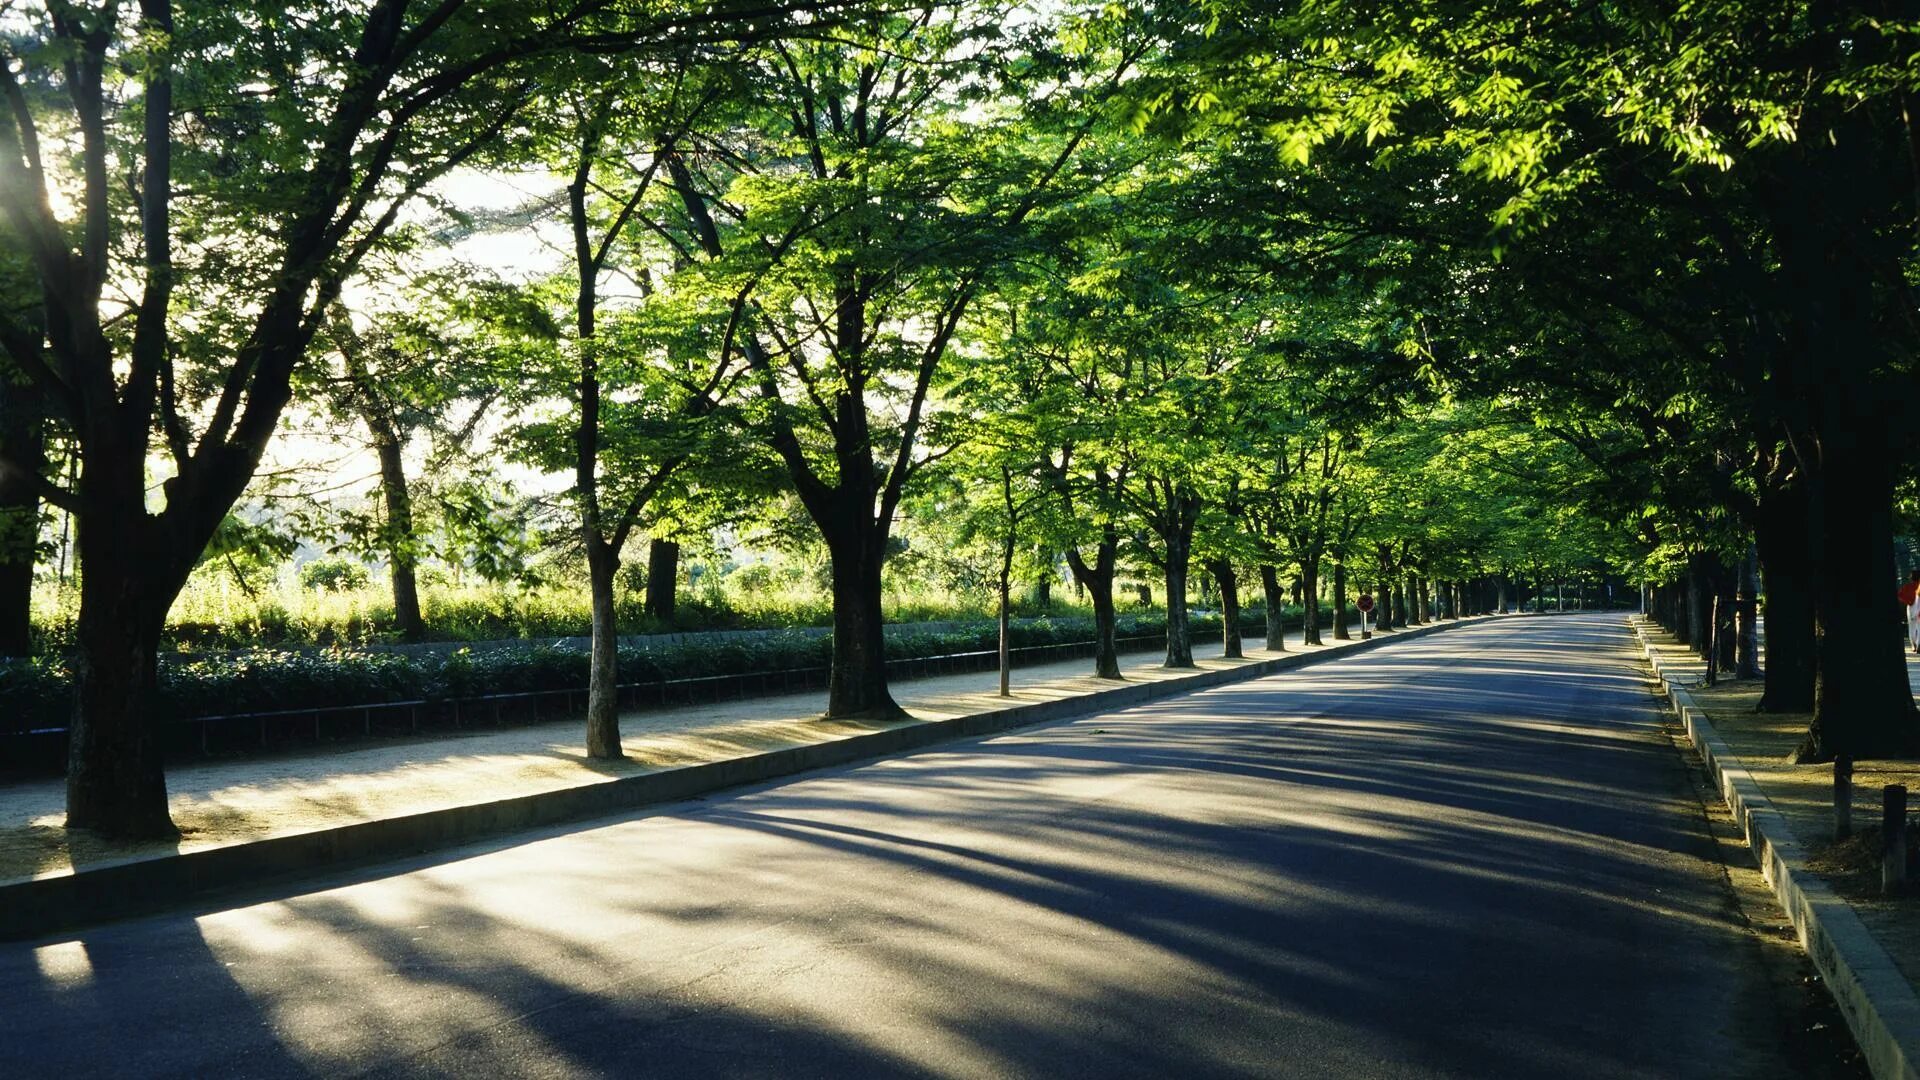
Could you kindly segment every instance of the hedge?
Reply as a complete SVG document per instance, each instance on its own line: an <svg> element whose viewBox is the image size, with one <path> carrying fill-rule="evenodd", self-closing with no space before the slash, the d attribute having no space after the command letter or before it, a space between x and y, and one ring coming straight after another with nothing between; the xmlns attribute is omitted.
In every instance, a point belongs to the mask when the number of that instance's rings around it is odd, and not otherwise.
<svg viewBox="0 0 1920 1080"><path fill-rule="evenodd" d="M497 694L585 688L588 681L588 654L578 649L535 647L474 652L464 649L440 656L335 649L322 652L259 650L220 656L163 655L160 667L160 703L163 717L170 719L419 700L442 701ZM830 661L830 637L784 632L732 641L667 643L619 650L620 679L625 684L827 667ZM71 671L63 659L0 661L0 734L64 727L71 711ZM962 631L941 633L898 632L887 636L888 659L907 660L995 649L997 627L988 621ZM1026 620L1011 626L1011 645L1022 647L1092 642L1092 619L1069 617ZM1163 616L1121 616L1117 629L1119 637L1164 635ZM1196 639L1220 632L1219 616L1198 616L1190 621ZM1265 616L1257 609L1242 614L1243 632L1263 633Z"/></svg>

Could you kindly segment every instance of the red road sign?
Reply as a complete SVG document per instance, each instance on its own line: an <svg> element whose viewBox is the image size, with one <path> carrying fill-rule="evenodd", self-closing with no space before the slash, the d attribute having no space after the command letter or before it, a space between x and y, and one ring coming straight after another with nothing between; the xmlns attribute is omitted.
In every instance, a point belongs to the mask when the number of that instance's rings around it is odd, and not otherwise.
<svg viewBox="0 0 1920 1080"><path fill-rule="evenodd" d="M1362 594L1358 599L1356 603L1358 610L1364 613L1372 612L1374 605L1374 598L1369 594Z"/></svg>

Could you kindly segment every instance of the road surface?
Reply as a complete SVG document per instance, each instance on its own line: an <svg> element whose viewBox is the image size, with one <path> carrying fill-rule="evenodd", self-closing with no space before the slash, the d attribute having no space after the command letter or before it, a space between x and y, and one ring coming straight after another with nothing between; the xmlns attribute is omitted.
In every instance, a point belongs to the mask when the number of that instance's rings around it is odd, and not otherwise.
<svg viewBox="0 0 1920 1080"><path fill-rule="evenodd" d="M1264 680L359 873L305 882L230 909L126 921L53 942L0 946L0 1076L345 1076L1720 1077L1792 1075L1775 1043L1787 1025L1736 908L1679 757L1664 734L1617 615L1502 619Z"/></svg>

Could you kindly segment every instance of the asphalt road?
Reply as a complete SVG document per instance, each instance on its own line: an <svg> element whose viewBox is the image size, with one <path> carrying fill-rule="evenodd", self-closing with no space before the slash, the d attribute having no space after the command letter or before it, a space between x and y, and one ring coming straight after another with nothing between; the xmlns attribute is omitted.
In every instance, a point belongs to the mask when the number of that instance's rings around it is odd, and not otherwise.
<svg viewBox="0 0 1920 1080"><path fill-rule="evenodd" d="M124 922L47 944L0 946L0 1077L443 1076L1726 1077L1791 1075L1773 1042L1784 1023L1710 845L1697 801L1633 663L1617 616L1510 619L1246 684L367 872L309 883L245 907Z"/></svg>

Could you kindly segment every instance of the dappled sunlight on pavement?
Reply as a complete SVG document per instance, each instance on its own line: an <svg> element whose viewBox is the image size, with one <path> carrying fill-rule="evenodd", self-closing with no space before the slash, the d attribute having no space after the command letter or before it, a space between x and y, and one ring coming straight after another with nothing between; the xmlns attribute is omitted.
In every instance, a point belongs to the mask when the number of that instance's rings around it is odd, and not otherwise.
<svg viewBox="0 0 1920 1080"><path fill-rule="evenodd" d="M193 763L169 769L170 810L184 837L177 845L108 843L89 836L68 837L64 823L64 783L57 779L0 783L0 881L71 873L73 867L177 850L188 851L589 784L626 776L831 740L876 730L885 724L823 721L824 692L750 698L714 705L628 712L621 717L626 761L596 761L585 757L583 722L578 720L472 733L307 749L298 753ZM1090 659L1015 669L1013 699L997 697L997 672L897 681L895 695L915 718L937 720L1108 689L1117 684L1085 675ZM1130 682L1151 682L1191 674L1161 667L1156 653L1123 657L1125 675ZM1201 670L1242 665L1248 660L1219 660L1220 644L1201 642L1195 646ZM1249 656L1263 657L1261 638L1246 643Z"/></svg>
<svg viewBox="0 0 1920 1080"><path fill-rule="evenodd" d="M23 993L16 1016L34 1038L0 1053L0 1068L74 1069L125 1051L113 1019L128 1010L150 1061L263 1075L340 1073L727 1076L1782 1076L1738 1034L1758 1005L1743 960L1752 944L1729 905L1677 758L1626 662L1621 624L1571 618L1488 624L1344 662L995 738L959 744L340 879L339 887L229 911L143 920L77 935L95 974L60 983L23 947L0 950L0 976ZM99 957L144 955L113 981Z"/></svg>

